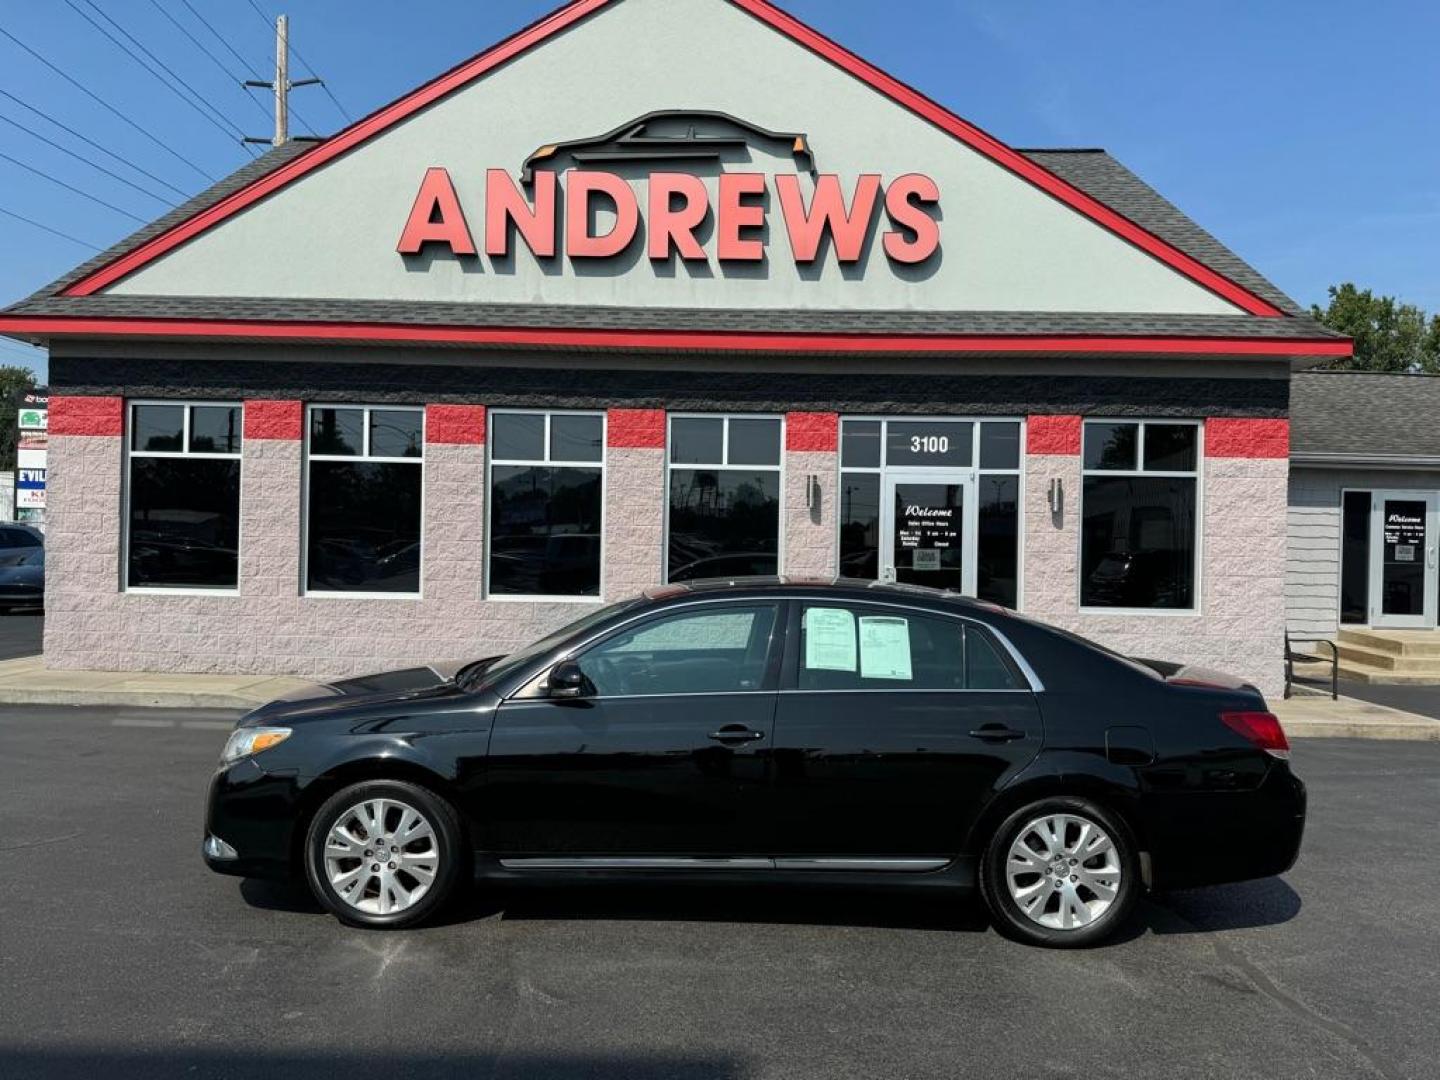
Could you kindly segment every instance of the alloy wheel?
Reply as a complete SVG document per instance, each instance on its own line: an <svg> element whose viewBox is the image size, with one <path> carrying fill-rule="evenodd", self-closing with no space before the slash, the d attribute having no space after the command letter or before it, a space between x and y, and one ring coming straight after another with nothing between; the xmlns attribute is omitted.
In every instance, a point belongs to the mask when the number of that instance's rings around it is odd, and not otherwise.
<svg viewBox="0 0 1440 1080"><path fill-rule="evenodd" d="M1077 814L1051 814L1031 820L1017 832L1006 859L1006 879L1011 899L1030 920L1051 930L1073 930L1090 925L1105 915L1119 896L1122 874L1121 860L1113 839L1096 822Z"/></svg>
<svg viewBox="0 0 1440 1080"><path fill-rule="evenodd" d="M351 908L369 915L396 915L413 907L427 894L439 874L441 861L439 842L434 826L421 812L403 801L376 797L359 802L335 817L325 838L323 863L325 877L336 896Z"/></svg>

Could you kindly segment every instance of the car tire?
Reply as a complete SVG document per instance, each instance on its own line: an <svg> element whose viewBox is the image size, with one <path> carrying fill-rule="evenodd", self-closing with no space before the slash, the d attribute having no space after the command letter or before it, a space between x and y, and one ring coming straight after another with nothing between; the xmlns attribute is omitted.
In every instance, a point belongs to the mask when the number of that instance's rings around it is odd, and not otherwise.
<svg viewBox="0 0 1440 1080"><path fill-rule="evenodd" d="M1074 948L1095 945L1126 924L1142 891L1137 842L1123 819L1090 799L1058 796L1033 803L1014 811L996 830L982 858L980 881L983 899L999 931L1017 940L1050 948Z"/></svg>
<svg viewBox="0 0 1440 1080"><path fill-rule="evenodd" d="M333 795L315 813L306 834L304 866L307 882L318 901L341 921L352 926L380 929L398 929L416 926L434 915L451 899L469 861L457 811L443 798L426 788L408 782L379 780L352 784Z"/></svg>

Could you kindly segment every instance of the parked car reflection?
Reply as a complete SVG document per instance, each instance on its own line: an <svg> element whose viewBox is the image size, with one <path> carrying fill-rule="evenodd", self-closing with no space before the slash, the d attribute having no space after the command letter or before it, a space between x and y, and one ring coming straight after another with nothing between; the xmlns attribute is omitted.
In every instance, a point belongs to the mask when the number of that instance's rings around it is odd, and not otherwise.
<svg viewBox="0 0 1440 1080"><path fill-rule="evenodd" d="M45 569L43 533L31 526L15 523L0 527L0 612L23 606L43 605Z"/></svg>

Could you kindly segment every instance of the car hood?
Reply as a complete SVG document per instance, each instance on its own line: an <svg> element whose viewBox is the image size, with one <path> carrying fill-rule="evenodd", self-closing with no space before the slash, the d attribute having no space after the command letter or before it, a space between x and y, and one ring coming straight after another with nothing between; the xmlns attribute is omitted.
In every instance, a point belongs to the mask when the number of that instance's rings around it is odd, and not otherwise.
<svg viewBox="0 0 1440 1080"><path fill-rule="evenodd" d="M360 706L396 704L463 693L453 680L465 661L450 661L351 678L297 689L249 712L241 719L239 727L322 718Z"/></svg>

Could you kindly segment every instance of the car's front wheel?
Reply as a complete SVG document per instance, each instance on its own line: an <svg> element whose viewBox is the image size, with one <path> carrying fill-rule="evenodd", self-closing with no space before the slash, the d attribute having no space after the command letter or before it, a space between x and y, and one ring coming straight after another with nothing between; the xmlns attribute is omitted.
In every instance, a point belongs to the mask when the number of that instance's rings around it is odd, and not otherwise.
<svg viewBox="0 0 1440 1080"><path fill-rule="evenodd" d="M1000 930L1021 940L1050 947L1077 947L1093 944L1113 933L1127 920L1140 894L1138 849L1125 822L1089 799L1056 797L1031 804L1010 815L994 834L983 860L981 884L985 901Z"/></svg>
<svg viewBox="0 0 1440 1080"><path fill-rule="evenodd" d="M307 879L318 900L342 921L352 925L376 928L400 928L416 925L435 913L450 897L460 879L463 859L462 831L456 813L446 801L424 787L399 781L368 781L349 786L328 799L314 815L307 834L305 867Z"/></svg>

